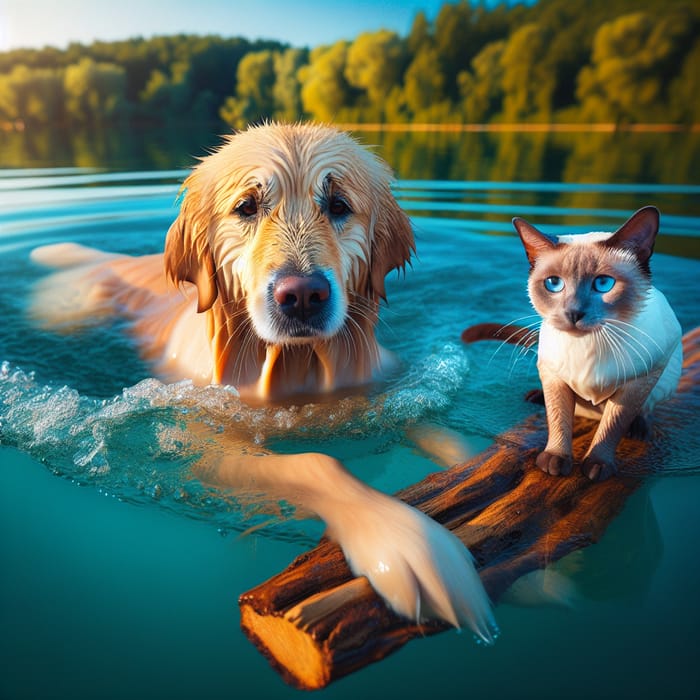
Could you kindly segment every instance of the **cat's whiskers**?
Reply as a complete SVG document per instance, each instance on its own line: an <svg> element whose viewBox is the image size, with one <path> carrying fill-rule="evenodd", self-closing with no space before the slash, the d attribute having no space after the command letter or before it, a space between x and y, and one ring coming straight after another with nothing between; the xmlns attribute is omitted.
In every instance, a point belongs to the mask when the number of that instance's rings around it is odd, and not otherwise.
<svg viewBox="0 0 700 700"><path fill-rule="evenodd" d="M655 362L654 356L643 340L652 338L646 333L642 333L647 338L641 339L634 334L617 325L616 320L611 320L609 327L610 332L616 335L625 346L635 353L643 365L645 374L649 372L653 366ZM637 330L632 324L625 324ZM661 350L657 343L653 341L657 348ZM645 355L641 354L643 350ZM629 357L632 360L631 354ZM637 376L635 371L635 377Z"/></svg>
<svg viewBox="0 0 700 700"><path fill-rule="evenodd" d="M492 356L492 357L506 345L511 345L518 349L520 354L524 354L531 349L536 344L536 340L541 324L541 317L537 314L528 314L528 315L517 318L499 328L497 334L513 326L513 331L498 345ZM523 331L527 331L524 337L514 341ZM527 319L534 319L533 321L520 325L519 324Z"/></svg>
<svg viewBox="0 0 700 700"><path fill-rule="evenodd" d="M648 333L638 326L624 321L620 319L609 319L607 323L620 327L624 326L631 329L638 334L644 336L645 342L647 340L657 348L663 354L663 348L652 335ZM642 344L641 340L637 339L640 344Z"/></svg>
<svg viewBox="0 0 700 700"><path fill-rule="evenodd" d="M520 366L521 361L526 358L536 363L537 353L533 348L538 334L539 323L537 329L529 330L522 342L517 344L512 348L510 356L508 379L512 379L516 366ZM532 338L533 343L529 343Z"/></svg>
<svg viewBox="0 0 700 700"><path fill-rule="evenodd" d="M496 332L499 333L507 329L512 326L516 327L496 348L487 362L487 366L490 366L496 355L504 346L511 345L509 377L511 377L516 364L521 360L531 354L536 358L536 351L534 350L542 320L538 314L530 314L517 318L502 327ZM533 321L520 325L525 319L534 319ZM524 330L526 334L515 341L512 339L520 337Z"/></svg>
<svg viewBox="0 0 700 700"><path fill-rule="evenodd" d="M598 346L598 357L600 361L604 361L610 357L614 360L616 373L614 386L614 390L616 390L625 383L626 379L625 369L627 365L626 360L629 360L629 353L625 352L624 343L614 332L610 327L603 325L596 329L596 342Z"/></svg>
<svg viewBox="0 0 700 700"><path fill-rule="evenodd" d="M518 352L518 359L521 359L527 355L532 353L536 357L536 347L541 326L541 322L536 322L528 326L523 327L526 332L520 343L517 343L513 350Z"/></svg>
<svg viewBox="0 0 700 700"><path fill-rule="evenodd" d="M614 359L616 372L615 391L631 379L636 379L649 373L655 364L653 356L642 342L636 337L624 330L611 324L604 324L600 329L599 339L604 341L610 352L607 356ZM642 363L640 368L634 356ZM646 351L646 357L639 349Z"/></svg>

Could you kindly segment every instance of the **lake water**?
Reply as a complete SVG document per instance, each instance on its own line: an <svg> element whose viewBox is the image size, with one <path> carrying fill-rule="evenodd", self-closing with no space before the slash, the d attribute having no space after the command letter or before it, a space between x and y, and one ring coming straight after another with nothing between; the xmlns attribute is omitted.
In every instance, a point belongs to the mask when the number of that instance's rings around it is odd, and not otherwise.
<svg viewBox="0 0 700 700"><path fill-rule="evenodd" d="M321 536L318 523L267 521L193 484L177 439L177 403L194 399L216 415L222 392L159 384L132 351L119 324L89 328L75 336L59 337L36 330L24 316L31 285L45 273L27 259L36 245L69 240L131 254L157 252L175 215L178 186L193 158L212 142L209 135L135 134L124 144L113 134L101 141L0 134L0 378L0 698L172 698L293 697L300 693L286 686L240 632L237 596L280 570ZM686 331L700 324L700 134L466 134L360 134L362 141L376 145L398 174L396 194L414 221L419 255L403 279L391 275L378 335L405 361L400 377L371 400L392 410L358 416L339 430L330 413L312 440L294 408L281 417L293 427L284 449L321 449L342 458L349 469L377 487L391 493L436 469L403 438L404 426L430 419L457 430L480 446L536 410L521 397L538 383L534 359L488 343L465 347L458 340L463 327L481 321L507 322L530 314L525 291L527 261L509 219L521 215L550 233L614 229L643 204L655 204L662 212L661 233L652 262L655 283L667 295ZM569 607L502 604L495 609L502 633L494 648L477 647L467 635L448 633L410 643L395 655L319 692L326 698L443 696L569 698L697 697L700 568L695 554L700 537L700 438L697 429L684 436L634 496L599 543L570 557L562 568L578 591ZM247 420L255 421L255 412L239 405Z"/></svg>

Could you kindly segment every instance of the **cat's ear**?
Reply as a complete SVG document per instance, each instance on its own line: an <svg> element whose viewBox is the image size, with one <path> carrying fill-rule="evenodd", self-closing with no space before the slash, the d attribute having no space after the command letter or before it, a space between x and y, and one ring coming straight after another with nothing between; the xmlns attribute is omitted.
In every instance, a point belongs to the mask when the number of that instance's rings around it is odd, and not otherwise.
<svg viewBox="0 0 700 700"><path fill-rule="evenodd" d="M543 233L524 219L515 216L512 222L522 241L531 267L534 267L536 259L542 252L555 249L557 245L556 240Z"/></svg>
<svg viewBox="0 0 700 700"><path fill-rule="evenodd" d="M647 206L640 209L627 220L610 238L605 241L605 246L629 249L634 252L643 270L649 272L649 261L653 252L655 240L658 233L660 216L657 208L653 206Z"/></svg>

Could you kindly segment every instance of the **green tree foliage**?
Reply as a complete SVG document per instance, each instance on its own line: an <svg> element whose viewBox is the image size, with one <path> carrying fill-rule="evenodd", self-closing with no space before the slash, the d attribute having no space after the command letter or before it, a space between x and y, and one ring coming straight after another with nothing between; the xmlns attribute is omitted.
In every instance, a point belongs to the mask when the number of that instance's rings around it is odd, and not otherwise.
<svg viewBox="0 0 700 700"><path fill-rule="evenodd" d="M439 59L438 49L428 46L418 52L407 69L404 81L404 91L403 95L404 101L410 113L418 117L428 112L432 105L438 104L446 99L445 90L445 79L443 74L436 69Z"/></svg>
<svg viewBox="0 0 700 700"><path fill-rule="evenodd" d="M349 42L340 41L332 45L317 47L311 51L308 64L300 69L298 75L301 85L301 98L304 112L313 118L323 122L342 120L347 109L354 107L356 94L345 78L345 71Z"/></svg>
<svg viewBox="0 0 700 700"><path fill-rule="evenodd" d="M611 120L618 122L654 121L664 117L663 101L666 96L666 78L669 66L677 59L678 47L683 45L692 28L684 19L684 13L672 12L658 21L647 13L638 12L623 16L602 25L595 35L590 66L583 67L579 75L578 94L584 116L592 120Z"/></svg>
<svg viewBox="0 0 700 700"><path fill-rule="evenodd" d="M239 62L237 73L237 95L226 100L220 111L220 115L226 122L237 128L243 128L246 124L259 122L275 111L273 88L275 84L275 65L274 56L271 51L250 52Z"/></svg>
<svg viewBox="0 0 700 700"><path fill-rule="evenodd" d="M274 116L278 119L284 121L292 121L297 120L302 116L303 112L301 97L301 88L297 75L301 67L308 62L308 53L307 49L290 48L274 55L275 83L273 89L273 97L276 110Z"/></svg>
<svg viewBox="0 0 700 700"><path fill-rule="evenodd" d="M63 78L61 71L45 68L30 68L24 65L14 67L8 74L0 75L0 119L9 122L21 122L29 124L40 124L61 121L64 102Z"/></svg>
<svg viewBox="0 0 700 700"><path fill-rule="evenodd" d="M550 119L551 97L554 87L554 77L546 69L544 60L549 42L548 32L538 24L530 23L519 28L508 39L501 55L503 95L503 106L502 117L503 121L516 123L534 120L545 121Z"/></svg>
<svg viewBox="0 0 700 700"><path fill-rule="evenodd" d="M422 47L432 43L431 27L426 15L423 11L419 11L415 15L410 33L407 39L407 49L410 55L415 55Z"/></svg>
<svg viewBox="0 0 700 700"><path fill-rule="evenodd" d="M473 60L471 64L471 71L463 71L458 76L458 82L464 110L464 115L467 122L478 123L486 122L490 116L501 111L503 99L503 65L502 58L506 45L506 40L490 42Z"/></svg>
<svg viewBox="0 0 700 700"><path fill-rule="evenodd" d="M126 82L125 71L121 67L107 63L98 63L85 56L78 63L68 66L64 74L64 85L66 113L75 121L91 124L99 124L118 114L124 104L123 100Z"/></svg>
<svg viewBox="0 0 700 700"><path fill-rule="evenodd" d="M188 83L187 68L186 64L180 63L174 63L167 74L163 70L157 69L152 71L146 84L140 95L140 103L147 112L175 115L181 114L187 110L190 104L190 88Z"/></svg>
<svg viewBox="0 0 700 700"><path fill-rule="evenodd" d="M461 69L466 68L475 54L474 28L472 21L472 15L473 11L470 3L463 1L455 4L446 3L441 8L435 21L434 34L434 42L438 61L437 66L443 78L445 88L449 97L454 97L453 91L457 84L456 78Z"/></svg>
<svg viewBox="0 0 700 700"><path fill-rule="evenodd" d="M686 57L680 72L673 81L669 89L669 100L672 114L679 122L688 124L700 123L700 42L696 42Z"/></svg>
<svg viewBox="0 0 700 700"><path fill-rule="evenodd" d="M170 123L174 120L218 120L218 111L226 98L235 92L237 65L248 52L283 49L278 42L263 41L251 42L242 38L224 39L220 37L178 35L148 39L139 38L116 42L95 42L89 45L72 44L65 50L46 48L37 50L23 49L0 53L0 91L7 92L8 81L13 82L15 90L21 89L17 82L20 75L27 88L33 90L32 84L38 77L37 71L54 71L62 83L69 68L80 64L83 59L89 59L98 66L113 65L123 72L123 80L113 81L114 101L104 99L97 122L105 124L127 115L134 119ZM94 116L88 120L82 110L75 108L75 94L69 109L69 97L64 91L59 118L63 123L95 121ZM47 103L41 111L46 116L41 123L51 123L55 114ZM10 81L9 76L21 66L29 70L18 74ZM18 118L25 123L32 121L27 113L23 111ZM34 92L38 100L50 99L48 93ZM2 110L0 120L9 120L9 116ZM93 102L97 93L93 90Z"/></svg>
<svg viewBox="0 0 700 700"><path fill-rule="evenodd" d="M245 55L238 65L236 84L236 95L227 98L219 111L221 119L235 128L244 128L247 124L256 123L271 119L286 121L298 120L302 113L301 90L297 74L300 68L306 64L308 52L302 49L289 48L283 51L270 51L252 52Z"/></svg>
<svg viewBox="0 0 700 700"><path fill-rule="evenodd" d="M344 75L349 85L365 94L368 105L376 107L381 106L386 97L396 85L400 84L406 64L406 42L393 32L382 30L378 32L361 34L348 48Z"/></svg>
<svg viewBox="0 0 700 700"><path fill-rule="evenodd" d="M182 35L68 46L65 50L49 48L0 52L0 122L7 124L108 124L125 118L158 123L224 121L236 127L265 119L361 122L525 122L544 121L617 122L698 122L700 109L700 6L696 0L544 0L535 2L487 4L479 0L446 1L433 19L418 11L407 37L382 29L358 35L357 39L309 49L247 39Z"/></svg>

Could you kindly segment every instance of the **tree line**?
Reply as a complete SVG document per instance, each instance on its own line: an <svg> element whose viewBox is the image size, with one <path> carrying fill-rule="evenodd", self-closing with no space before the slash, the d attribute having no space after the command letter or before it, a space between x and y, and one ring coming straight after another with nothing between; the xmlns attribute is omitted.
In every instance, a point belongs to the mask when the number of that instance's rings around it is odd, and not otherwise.
<svg viewBox="0 0 700 700"><path fill-rule="evenodd" d="M310 48L289 46L280 42L184 35L71 45L67 48L21 49L0 53L0 123L25 127L81 124L91 128L127 122L154 124L199 121L223 121L236 128L267 119L310 119L348 123L464 123L597 122L690 124L700 122L700 6L695 0L540 0L534 4L493 5L465 1L445 3L433 20L418 11L407 37L384 29L363 33L353 39Z"/></svg>

